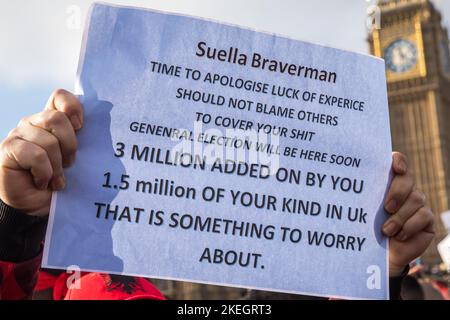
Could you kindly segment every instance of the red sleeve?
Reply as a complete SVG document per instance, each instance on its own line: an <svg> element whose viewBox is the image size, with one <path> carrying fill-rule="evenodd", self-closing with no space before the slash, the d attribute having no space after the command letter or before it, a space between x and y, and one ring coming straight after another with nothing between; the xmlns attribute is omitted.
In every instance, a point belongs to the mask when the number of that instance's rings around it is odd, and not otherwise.
<svg viewBox="0 0 450 320"><path fill-rule="evenodd" d="M0 198L0 299L10 300L31 298L37 281L42 255L42 245L45 234L47 219L43 218L29 216L12 208L7 205Z"/></svg>
<svg viewBox="0 0 450 320"><path fill-rule="evenodd" d="M41 256L39 256L29 261L18 263L9 263L0 261L0 300L23 300L32 298L34 288L36 284L39 272L41 261Z"/></svg>

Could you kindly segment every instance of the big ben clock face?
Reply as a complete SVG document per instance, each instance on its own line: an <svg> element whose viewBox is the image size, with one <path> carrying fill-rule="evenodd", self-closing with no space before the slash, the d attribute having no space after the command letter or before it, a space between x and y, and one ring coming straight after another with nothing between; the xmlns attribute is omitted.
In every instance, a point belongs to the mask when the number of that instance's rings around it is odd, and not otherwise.
<svg viewBox="0 0 450 320"><path fill-rule="evenodd" d="M385 50L384 57L386 62L387 68L391 71L395 73L402 73L406 72L410 70L417 64L418 60L418 53L416 45L412 42L404 39L400 39L391 43Z"/></svg>

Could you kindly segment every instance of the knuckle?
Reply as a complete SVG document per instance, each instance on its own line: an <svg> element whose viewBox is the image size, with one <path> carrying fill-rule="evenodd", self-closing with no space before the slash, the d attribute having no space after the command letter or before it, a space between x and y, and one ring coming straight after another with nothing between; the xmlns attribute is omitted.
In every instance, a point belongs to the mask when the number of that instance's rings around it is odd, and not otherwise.
<svg viewBox="0 0 450 320"><path fill-rule="evenodd" d="M60 126L66 124L67 119L66 115L62 112L58 111L54 111L50 112L48 117L47 118L47 124L52 125Z"/></svg>
<svg viewBox="0 0 450 320"><path fill-rule="evenodd" d="M17 126L18 127L22 127L26 125L30 122L29 117L25 117L21 118ZM17 129L16 127L15 129Z"/></svg>
<svg viewBox="0 0 450 320"><path fill-rule="evenodd" d="M7 137L6 139L1 142L0 147L0 168L4 168L2 167L7 163L7 159L12 157L12 154L13 142L16 138L11 137Z"/></svg>
<svg viewBox="0 0 450 320"><path fill-rule="evenodd" d="M411 199L415 205L422 207L426 204L426 197L424 193L422 191L418 190L414 190L410 195Z"/></svg>
<svg viewBox="0 0 450 320"><path fill-rule="evenodd" d="M432 209L428 207L424 207L420 209L423 214L434 219L434 215Z"/></svg>
<svg viewBox="0 0 450 320"><path fill-rule="evenodd" d="M14 148L15 144L15 142L19 139L18 136L12 135L10 136L8 136L3 142L1 146L3 150L8 150Z"/></svg>
<svg viewBox="0 0 450 320"><path fill-rule="evenodd" d="M395 215L391 217L391 221L395 224L397 228L399 228L403 227L403 226L405 222L403 217L398 214L395 214Z"/></svg>
<svg viewBox="0 0 450 320"><path fill-rule="evenodd" d="M1 142L0 147L0 153L4 153L10 148L12 139L14 139L10 136L9 136Z"/></svg>
<svg viewBox="0 0 450 320"><path fill-rule="evenodd" d="M421 219L423 222L427 227L428 231L434 234L436 231L436 224L435 217L431 208L427 207L424 207L420 209L417 214L420 215L421 215Z"/></svg>
<svg viewBox="0 0 450 320"><path fill-rule="evenodd" d="M9 132L7 137L13 139L11 138L19 137L20 135L18 127L17 127L15 128L14 128Z"/></svg>
<svg viewBox="0 0 450 320"><path fill-rule="evenodd" d="M69 92L67 90L60 88L58 88L54 90L52 94L52 97L55 98L62 96L66 96Z"/></svg>
<svg viewBox="0 0 450 320"><path fill-rule="evenodd" d="M52 136L49 135L49 136L44 143L43 141L44 149L46 149L50 154L54 155L58 153L59 148L60 148L58 139L56 137Z"/></svg>
<svg viewBox="0 0 450 320"><path fill-rule="evenodd" d="M435 222L434 215L431 209L427 207L425 207L420 209L420 214L428 221L434 224L434 223Z"/></svg>
<svg viewBox="0 0 450 320"><path fill-rule="evenodd" d="M72 109L72 105L73 106L68 100L64 98L65 99L60 99L58 103L58 108L61 112L66 113L70 113Z"/></svg>
<svg viewBox="0 0 450 320"><path fill-rule="evenodd" d="M35 161L39 163L44 163L47 159L47 153L44 151L46 150L36 148L32 153L32 157L34 160Z"/></svg>
<svg viewBox="0 0 450 320"><path fill-rule="evenodd" d="M30 152L23 140L19 138L21 137L15 136L10 136L3 141L0 147L0 153L8 158L13 159L23 159L29 157L30 157ZM4 160L4 157L2 157L2 160Z"/></svg>
<svg viewBox="0 0 450 320"><path fill-rule="evenodd" d="M54 103L58 105L58 109L63 112L68 113L74 110L74 107L76 107L76 103L74 102L75 100L71 97L75 97L68 91L63 89L56 89L53 96L55 101L56 100L58 101Z"/></svg>
<svg viewBox="0 0 450 320"><path fill-rule="evenodd" d="M42 128L47 129L51 123L50 119L51 117L52 111L50 110L45 110L33 116L33 121L32 119L31 124L40 127L44 127Z"/></svg>

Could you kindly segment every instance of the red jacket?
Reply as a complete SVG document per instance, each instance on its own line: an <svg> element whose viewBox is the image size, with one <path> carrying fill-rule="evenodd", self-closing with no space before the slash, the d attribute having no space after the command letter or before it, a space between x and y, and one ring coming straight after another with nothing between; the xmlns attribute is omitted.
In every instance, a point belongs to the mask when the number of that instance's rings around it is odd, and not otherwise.
<svg viewBox="0 0 450 320"><path fill-rule="evenodd" d="M6 205L0 199L0 300L16 300L31 299L39 279L42 254L42 245L48 220L41 218L28 216ZM49 274L41 273L40 289L52 289L54 300L129 300L144 299L163 300L164 298L160 291L147 280L142 278L118 276L94 273L84 273L77 279L70 281L68 273L60 272L58 276L53 277Z"/></svg>
<svg viewBox="0 0 450 320"><path fill-rule="evenodd" d="M0 299L16 300L23 299L31 299L37 283L41 263L42 245L47 223L46 219L28 216L9 207L0 200ZM53 299L86 300L106 300L156 299L161 300L165 298L148 280L141 278L106 275L95 273L85 273L67 288L67 273L61 273L53 278L49 275L41 278L40 289L53 288ZM399 299L403 277L392 278L390 283L391 299Z"/></svg>

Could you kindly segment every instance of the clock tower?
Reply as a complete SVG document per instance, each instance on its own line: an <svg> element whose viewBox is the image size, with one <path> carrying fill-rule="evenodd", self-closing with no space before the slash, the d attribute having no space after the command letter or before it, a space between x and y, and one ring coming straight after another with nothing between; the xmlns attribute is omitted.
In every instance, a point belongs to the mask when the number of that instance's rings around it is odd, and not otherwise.
<svg viewBox="0 0 450 320"><path fill-rule="evenodd" d="M440 213L450 209L450 56L447 30L442 27L440 14L429 0L378 0L380 18L378 26L374 26L369 35L370 50L372 54L385 59L388 88L391 128L393 148L407 155L418 185L427 194L428 202L437 217L437 237L422 258L429 263L439 263L440 259L435 245L445 236L446 232L439 217Z"/></svg>

